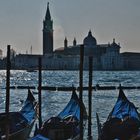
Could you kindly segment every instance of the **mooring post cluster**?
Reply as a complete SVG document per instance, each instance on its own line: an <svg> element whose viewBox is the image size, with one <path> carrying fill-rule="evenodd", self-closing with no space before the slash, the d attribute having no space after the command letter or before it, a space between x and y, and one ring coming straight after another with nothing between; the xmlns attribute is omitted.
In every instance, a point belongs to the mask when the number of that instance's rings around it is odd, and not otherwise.
<svg viewBox="0 0 140 140"><path fill-rule="evenodd" d="M80 50L80 59L79 76L79 90L80 108L80 140L83 140L83 123L84 117L83 102L83 79L84 55L84 45L81 45ZM10 58L10 45L8 45L7 48L7 63L6 80L6 100L5 109L7 122L6 129L6 140L9 140L9 115L10 97L10 71L11 67ZM91 140L92 138L92 128L91 130L92 123L91 118L92 114L92 89L93 91L92 82L92 71L93 65L92 67L93 62L93 58L91 57L89 57L89 74L88 97L88 140ZM41 98L42 92L41 94L42 86L42 59L40 56L38 59L38 93L39 111L39 128L41 128L42 124L42 110L41 112L42 104L42 96ZM74 87L70 88L73 89L73 88Z"/></svg>

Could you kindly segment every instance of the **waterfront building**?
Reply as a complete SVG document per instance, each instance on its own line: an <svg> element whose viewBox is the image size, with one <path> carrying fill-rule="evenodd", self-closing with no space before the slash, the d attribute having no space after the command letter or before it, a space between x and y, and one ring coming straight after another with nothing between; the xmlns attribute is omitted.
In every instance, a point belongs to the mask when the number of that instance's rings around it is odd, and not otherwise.
<svg viewBox="0 0 140 140"><path fill-rule="evenodd" d="M3 56L3 52L0 48L0 58L1 60Z"/></svg>
<svg viewBox="0 0 140 140"><path fill-rule="evenodd" d="M13 53L12 62L12 68L17 69L25 69L32 68L37 69L38 65L38 58L42 56L42 65L43 69L54 70L77 70L79 69L80 59L80 46L84 44L84 69L87 70L89 61L89 56L93 56L93 69L96 70L127 70L140 69L140 53L120 53L121 46L118 42L117 44L114 38L112 43L99 44L95 36L92 35L92 31L90 29L87 35L80 44L77 41L75 36L72 43L72 45L69 45L69 41L67 37L65 37L64 41L64 45L54 50L53 43L53 20L52 20L50 11L49 7L49 3L48 2L46 11L45 18L43 21L43 54L37 55L30 53L32 54L21 54L15 55L15 53ZM0 49L0 56L2 55L2 51Z"/></svg>
<svg viewBox="0 0 140 140"><path fill-rule="evenodd" d="M140 70L140 53L132 52L123 52L125 53L121 53L121 56L123 60L123 69L128 70Z"/></svg>
<svg viewBox="0 0 140 140"><path fill-rule="evenodd" d="M112 44L108 44L108 47L106 47L106 53L104 53L101 57L102 69L105 70L122 70L123 68L123 59L120 53L120 45L118 44L116 44L115 39L113 39L113 43Z"/></svg>
<svg viewBox="0 0 140 140"><path fill-rule="evenodd" d="M98 44L96 39L92 34L91 29L88 33L88 35L83 39L84 51L85 60L84 67L86 70L88 67L88 57L91 56L93 57L93 68L96 70L110 70L117 69L115 70L122 69L123 67L123 62L122 58L120 54L120 47L121 49L119 42L118 45L115 41L115 39L112 40L114 41L110 44ZM67 38L65 38L64 43L64 47L59 48L54 51L55 54L64 55L68 56L69 55L75 56L80 54L80 45L83 45L81 44L77 44L76 38L74 38L72 46L68 46L68 42Z"/></svg>
<svg viewBox="0 0 140 140"><path fill-rule="evenodd" d="M79 67L80 60L79 56L73 56L69 55L71 56L59 55L44 55L46 56L40 55L23 54L18 54L20 55L16 55L15 59L13 64L15 69L27 69L29 68L34 69L38 69L38 58L41 57L42 57L42 69L53 70L77 70Z"/></svg>
<svg viewBox="0 0 140 140"><path fill-rule="evenodd" d="M49 3L48 2L45 18L43 22L43 55L21 54L17 55L14 60L13 64L16 69L33 68L37 68L38 66L38 57L42 56L42 63L43 69L55 69L78 70L80 62L80 46L84 44L84 69L88 69L88 60L89 56L93 56L93 69L98 70L107 70L118 69L122 69L121 61L122 62L120 54L120 45L115 43L115 39L114 39L112 44L99 44L97 43L97 39L92 35L92 31L91 30L89 31L87 36L83 39L83 42L78 44L76 39L75 36L72 45L68 45L68 41L67 37L65 37L64 42L64 46L61 47L53 51L53 21L52 21L49 7Z"/></svg>
<svg viewBox="0 0 140 140"><path fill-rule="evenodd" d="M38 66L38 58L43 55L39 55L25 54L19 54L17 55L16 55L15 59L14 59L10 62L12 62L12 67L14 67L14 69L25 69L32 68L36 69Z"/></svg>

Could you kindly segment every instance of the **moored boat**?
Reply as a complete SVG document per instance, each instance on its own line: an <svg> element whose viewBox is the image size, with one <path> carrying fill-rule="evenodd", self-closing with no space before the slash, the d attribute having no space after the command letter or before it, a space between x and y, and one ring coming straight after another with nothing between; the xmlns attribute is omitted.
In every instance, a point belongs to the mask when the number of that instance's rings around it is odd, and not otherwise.
<svg viewBox="0 0 140 140"><path fill-rule="evenodd" d="M36 72L38 71L34 68L29 68L25 71L30 72Z"/></svg>
<svg viewBox="0 0 140 140"><path fill-rule="evenodd" d="M80 135L80 125L79 127L80 121L80 102L78 97L74 89L70 100L66 106L56 117L52 117L46 121L44 123L41 129L39 130L38 131L37 135L31 140L78 140ZM84 111L84 119L83 123L84 125L83 127L85 128L86 121L87 119L87 115L84 104L82 102L82 106Z"/></svg>
<svg viewBox="0 0 140 140"><path fill-rule="evenodd" d="M0 113L0 139L5 140L6 138L6 125L8 125L9 129L9 140L26 140L29 136L35 121L37 116L37 103L30 90L28 90L28 95L26 101L25 101L23 106L20 111L16 112L9 112L9 121L7 124L7 120L6 113Z"/></svg>
<svg viewBox="0 0 140 140"><path fill-rule="evenodd" d="M116 140L114 139L123 140L128 140L132 139L137 136L139 135L140 129L140 117L138 112L137 109L133 103L128 100L124 93L122 89L120 87L119 95L116 103L109 115L106 121L103 125L104 126L100 126L100 121L98 115L97 116L98 134L98 140Z"/></svg>

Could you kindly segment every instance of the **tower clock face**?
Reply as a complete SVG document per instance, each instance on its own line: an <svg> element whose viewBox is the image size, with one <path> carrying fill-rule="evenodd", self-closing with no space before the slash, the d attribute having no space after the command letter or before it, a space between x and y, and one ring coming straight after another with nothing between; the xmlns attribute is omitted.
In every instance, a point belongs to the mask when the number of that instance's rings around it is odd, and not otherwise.
<svg viewBox="0 0 140 140"><path fill-rule="evenodd" d="M46 24L45 28L47 29L48 27Z"/></svg>
<svg viewBox="0 0 140 140"><path fill-rule="evenodd" d="M50 25L46 25L45 27L47 30L51 30L52 29Z"/></svg>
<svg viewBox="0 0 140 140"><path fill-rule="evenodd" d="M52 29L52 25L51 22L46 22L45 24L45 28L51 30Z"/></svg>

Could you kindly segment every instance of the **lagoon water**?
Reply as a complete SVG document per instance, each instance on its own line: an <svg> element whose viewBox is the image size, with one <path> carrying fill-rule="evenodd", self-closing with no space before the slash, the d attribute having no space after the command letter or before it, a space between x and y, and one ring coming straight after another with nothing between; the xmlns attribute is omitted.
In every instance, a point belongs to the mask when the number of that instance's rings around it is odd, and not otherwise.
<svg viewBox="0 0 140 140"><path fill-rule="evenodd" d="M93 89L92 104L92 134L94 139L96 140L97 138L97 132L96 111L99 114L101 122L103 123L106 119L108 115L115 103L117 99L118 94L119 90L99 91L94 91ZM140 86L140 71L116 71L118 72L112 71L93 71L93 85L99 84L100 85L108 85L119 86L120 82L123 86ZM42 107L42 112L43 120L47 119L52 116L54 116L63 109L69 100L71 95L70 92L47 91L42 91L42 98L43 102ZM42 74L42 85L45 86L57 86L55 87L64 86L71 86L73 85L77 87L79 84L79 72L77 71L43 71ZM25 86L35 86L37 89L38 83L38 72L34 72L30 73L25 71L11 71L11 76L10 80L11 86L13 85L17 86L21 85ZM16 111L20 109L22 105L21 100L25 100L27 94L27 90L22 90L16 89L14 90L10 90L10 111ZM5 110L5 92L6 92L4 88L6 84L6 72L4 71L0 71L0 112L6 111ZM131 100L138 107L140 107L140 90L124 90L125 93L129 100ZM84 71L84 86L88 86L88 71ZM84 102L87 107L88 100L87 91L84 91ZM87 136L87 128L85 134L85 140ZM37 95L35 95L35 96L37 100Z"/></svg>

